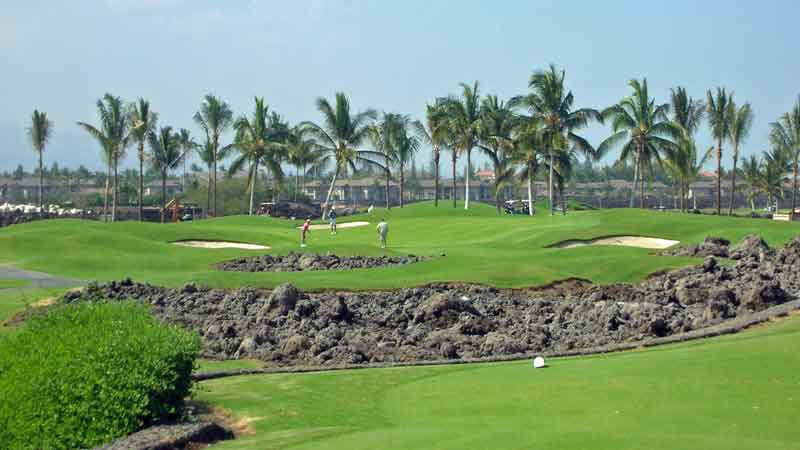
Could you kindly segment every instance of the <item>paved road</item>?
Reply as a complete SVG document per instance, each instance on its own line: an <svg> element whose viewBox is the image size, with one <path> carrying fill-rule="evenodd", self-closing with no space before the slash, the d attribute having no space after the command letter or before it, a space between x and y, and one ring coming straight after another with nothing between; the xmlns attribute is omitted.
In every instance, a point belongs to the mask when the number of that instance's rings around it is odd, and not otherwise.
<svg viewBox="0 0 800 450"><path fill-rule="evenodd" d="M46 273L20 269L10 266L0 265L0 279L6 279L25 280L31 283L22 287L0 289L0 293L26 290L31 289L42 288L75 287L85 285L86 281L64 278L56 277Z"/></svg>

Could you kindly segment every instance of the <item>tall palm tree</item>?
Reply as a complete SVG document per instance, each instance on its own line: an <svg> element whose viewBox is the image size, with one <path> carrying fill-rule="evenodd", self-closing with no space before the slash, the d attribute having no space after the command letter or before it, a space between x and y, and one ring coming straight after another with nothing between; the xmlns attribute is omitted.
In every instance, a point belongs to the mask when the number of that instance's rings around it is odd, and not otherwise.
<svg viewBox="0 0 800 450"><path fill-rule="evenodd" d="M732 216L734 206L736 187L736 176L737 164L739 156L739 146L748 137L753 118L753 112L749 103L745 103L738 108L732 100L729 104L730 126L729 137L732 147L732 158L733 164L731 174L731 184L730 201L728 214Z"/></svg>
<svg viewBox="0 0 800 450"><path fill-rule="evenodd" d="M768 201L771 207L773 199L783 198L783 184L786 180L785 174L789 172L791 163L789 154L782 147L774 147L769 151L764 153L762 164L761 190L768 195Z"/></svg>
<svg viewBox="0 0 800 450"><path fill-rule="evenodd" d="M106 93L103 98L97 101L97 106L100 119L100 126L96 127L87 123L78 121L78 125L84 129L98 141L102 147L108 170L104 199L103 216L107 218L109 188L113 170L113 191L111 217L113 223L116 218L117 196L118 187L117 176L119 159L124 155L124 150L127 145L129 137L128 132L129 125L128 116L125 112L122 99Z"/></svg>
<svg viewBox="0 0 800 450"><path fill-rule="evenodd" d="M294 126L289 131L287 138L287 149L289 162L296 167L295 178L295 201L297 201L297 193L300 188L300 172L302 175L302 191L305 192L305 176L309 169L322 162L325 156L323 150L321 150L314 140L308 137L307 129L301 126Z"/></svg>
<svg viewBox="0 0 800 450"><path fill-rule="evenodd" d="M239 151L239 157L234 160L229 168L228 173L232 175L240 171L247 163L251 164L248 173L248 184L250 188L249 215L253 216L254 206L254 194L260 164L264 165L276 181L281 181L284 175L280 164L289 156L285 143L288 137L289 131L288 125L276 113L269 114L269 108L264 102L263 98L256 97L254 110L251 120L244 116L237 119L234 125L236 132L234 143L234 148Z"/></svg>
<svg viewBox="0 0 800 450"><path fill-rule="evenodd" d="M721 214L721 179L722 175L721 170L722 146L723 141L730 137L731 113L732 94L728 94L725 89L717 87L715 94L710 90L707 91L707 99L706 103L709 125L713 137L717 143L717 169L716 173L717 179L716 204L717 214Z"/></svg>
<svg viewBox="0 0 800 450"><path fill-rule="evenodd" d="M511 138L511 134L516 124L516 118L511 108L507 106L506 102L499 100L495 95L490 95L483 99L481 110L481 121L479 125L479 141L478 146L489 158L492 163L494 175L493 188L497 213L501 213L499 193L501 185L507 181L510 176L509 169L513 173L511 165L511 148L508 144Z"/></svg>
<svg viewBox="0 0 800 450"><path fill-rule="evenodd" d="M346 170L348 166L355 171L356 167L356 162L364 160L364 151L357 148L367 138L370 122L376 118L376 112L370 109L356 114L351 114L349 100L343 92L335 93L335 103L333 107L326 99L319 97L316 102L317 109L323 114L322 126L311 122L304 122L304 126L308 128L311 134L335 163L334 174L327 194L322 216L324 220L330 207L330 202L338 177L342 170Z"/></svg>
<svg viewBox="0 0 800 450"><path fill-rule="evenodd" d="M650 98L646 78L642 82L635 79L628 81L634 93L602 112L603 119L611 119L613 134L603 141L598 148L598 154L604 154L617 145L622 144L620 161L634 159L634 188L631 196L630 207L633 207L636 188L637 178L641 178L640 207L645 208L644 187L645 169L652 168L653 159L659 164L675 149L676 145L670 138L681 135L678 127L667 119L668 104L656 104L654 99Z"/></svg>
<svg viewBox="0 0 800 450"><path fill-rule="evenodd" d="M536 177L542 162L544 144L542 138L541 128L534 122L527 121L518 123L513 135L512 140L515 156L522 166L518 176L527 182L528 200L529 215L534 215L534 205L536 200L535 183Z"/></svg>
<svg viewBox="0 0 800 450"><path fill-rule="evenodd" d="M792 162L793 181L792 194L792 213L794 213L797 207L798 177L798 161L800 158L800 95L791 111L782 115L778 121L771 124L771 129L770 138L774 145L782 150Z"/></svg>
<svg viewBox="0 0 800 450"><path fill-rule="evenodd" d="M550 215L554 213L553 185L556 153L563 151L568 151L570 146L582 153L589 158L597 158L599 155L587 140L574 132L586 126L590 120L603 121L603 117L596 110L589 108L573 109L574 97L571 91L566 90L564 85L565 71L558 71L552 63L546 71L536 71L529 80L530 94L514 98L509 102L512 107L525 107L531 115L521 119L539 124L542 130L542 138L549 160L549 187Z"/></svg>
<svg viewBox="0 0 800 450"><path fill-rule="evenodd" d="M186 163L191 152L197 148L198 144L193 138L190 131L182 127L178 132L181 150L184 156L181 158L183 165L182 188L184 190L187 183L187 170Z"/></svg>
<svg viewBox="0 0 800 450"><path fill-rule="evenodd" d="M411 132L412 122L408 116L400 115L398 122L396 132L393 137L395 152L395 158L399 171L400 193L400 207L403 208L404 204L405 176L405 170L407 165L412 163L415 155L419 149L421 142L420 138Z"/></svg>
<svg viewBox="0 0 800 450"><path fill-rule="evenodd" d="M181 150L180 136L176 133L172 131L172 126L161 127L158 132L149 134L148 139L151 151L150 160L152 169L159 173L162 182L161 197L161 223L165 223L166 193L166 182L169 171L173 170L178 167L182 155Z"/></svg>
<svg viewBox="0 0 800 450"><path fill-rule="evenodd" d="M681 208L682 212L688 209L687 198L690 183L694 180L696 173L693 169L697 160L697 153L694 135L703 119L705 111L704 103L689 96L684 87L671 88L670 109L672 120L681 130L680 136L676 139L677 148L666 160L668 170L680 181ZM700 167L706 162L707 157L702 157Z"/></svg>
<svg viewBox="0 0 800 450"><path fill-rule="evenodd" d="M432 150L434 185L434 206L438 207L440 191L439 187L440 171L439 165L440 161L441 151L446 142L448 129L445 105L442 99L437 99L433 105L426 105L426 118L424 124L418 120L412 123L420 140L430 146Z"/></svg>
<svg viewBox="0 0 800 450"><path fill-rule="evenodd" d="M368 135L373 150L363 152L369 165L376 167L383 171L385 176L385 207L390 210L390 191L391 169L397 158L396 136L399 132L401 116L395 113L388 113L384 112L380 120L376 123L369 126Z"/></svg>
<svg viewBox="0 0 800 450"><path fill-rule="evenodd" d="M34 109L31 125L27 131L31 143L38 157L39 175L39 181L38 200L41 215L44 211L43 205L44 193L44 179L43 154L45 147L51 136L52 130L52 121L49 120L46 113Z"/></svg>
<svg viewBox="0 0 800 450"><path fill-rule="evenodd" d="M131 124L131 137L138 145L139 172L138 189L138 215L139 221L143 221L143 201L144 189L143 184L145 152L145 142L149 140L149 135L156 131L157 115L155 112L151 111L149 102L139 97L138 101L129 106L129 120Z"/></svg>
<svg viewBox="0 0 800 450"><path fill-rule="evenodd" d="M460 97L449 97L447 101L447 113L455 146L458 151L465 155L466 159L464 178L465 178L465 209L469 209L470 194L471 150L476 145L481 115L480 106L479 85L477 81L471 86L461 82L462 93Z"/></svg>
<svg viewBox="0 0 800 450"><path fill-rule="evenodd" d="M748 158L744 158L742 162L742 169L744 180L748 185L748 190L747 199L751 207L751 212L755 212L755 197L759 194L762 178L762 162L756 155L752 155Z"/></svg>
<svg viewBox="0 0 800 450"><path fill-rule="evenodd" d="M201 105L200 110L195 113L194 118L195 122L203 129L210 138L211 148L211 171L209 174L209 185L213 184L213 205L212 216L216 216L217 212L217 189L216 185L217 169L217 164L220 159L220 136L233 124L233 112L228 104L214 95L208 94ZM212 189L209 187L209 197L208 204L209 209L212 207L211 196Z"/></svg>

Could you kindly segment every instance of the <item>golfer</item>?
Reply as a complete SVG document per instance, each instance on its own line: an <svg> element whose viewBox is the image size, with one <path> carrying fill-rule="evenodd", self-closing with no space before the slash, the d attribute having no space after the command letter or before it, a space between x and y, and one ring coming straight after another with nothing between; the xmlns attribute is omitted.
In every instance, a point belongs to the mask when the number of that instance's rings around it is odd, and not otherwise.
<svg viewBox="0 0 800 450"><path fill-rule="evenodd" d="M306 237L307 235L310 231L311 217L308 217L301 227L301 247L306 247Z"/></svg>
<svg viewBox="0 0 800 450"><path fill-rule="evenodd" d="M385 249L387 244L387 237L389 228L388 223L385 222L384 218L381 219L376 229L377 229L382 249Z"/></svg>
<svg viewBox="0 0 800 450"><path fill-rule="evenodd" d="M337 230L336 221L337 215L335 209L332 208L328 216L330 224L331 235L335 235L337 234Z"/></svg>

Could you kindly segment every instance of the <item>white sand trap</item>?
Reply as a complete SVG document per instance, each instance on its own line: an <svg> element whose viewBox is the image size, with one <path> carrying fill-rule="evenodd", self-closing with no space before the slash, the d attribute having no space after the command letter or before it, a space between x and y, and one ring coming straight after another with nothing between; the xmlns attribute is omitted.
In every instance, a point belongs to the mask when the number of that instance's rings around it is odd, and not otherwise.
<svg viewBox="0 0 800 450"><path fill-rule="evenodd" d="M235 242L221 241L210 241L190 240L188 241L180 241L172 242L172 244L182 246L198 248L213 249L228 249L232 248L234 249L257 250L266 250L272 248L268 246Z"/></svg>
<svg viewBox="0 0 800 450"><path fill-rule="evenodd" d="M593 245L611 245L635 247L650 249L666 249L679 243L679 241L649 237L633 236L617 236L587 240L568 240L557 243L552 247L565 248L572 248Z"/></svg>
<svg viewBox="0 0 800 450"><path fill-rule="evenodd" d="M337 229L346 228L360 227L364 226L369 225L369 222L363 221L353 221L355 222L337 223ZM330 228L330 224L310 224L310 230L326 230ZM299 226L298 229L302 229L302 226Z"/></svg>

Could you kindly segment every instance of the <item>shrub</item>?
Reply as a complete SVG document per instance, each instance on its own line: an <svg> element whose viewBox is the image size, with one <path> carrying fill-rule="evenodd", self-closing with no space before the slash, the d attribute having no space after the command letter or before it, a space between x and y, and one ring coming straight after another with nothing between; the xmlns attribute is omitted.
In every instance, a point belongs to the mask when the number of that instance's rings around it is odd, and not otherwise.
<svg viewBox="0 0 800 450"><path fill-rule="evenodd" d="M181 415L184 398L191 392L191 373L201 345L197 335L176 326L164 324L152 317L145 306L132 303L111 303L99 302L58 306L29 320L22 329L0 340L0 448L18 449L29 448L81 448L92 447L125 435L161 420L175 418Z"/></svg>

